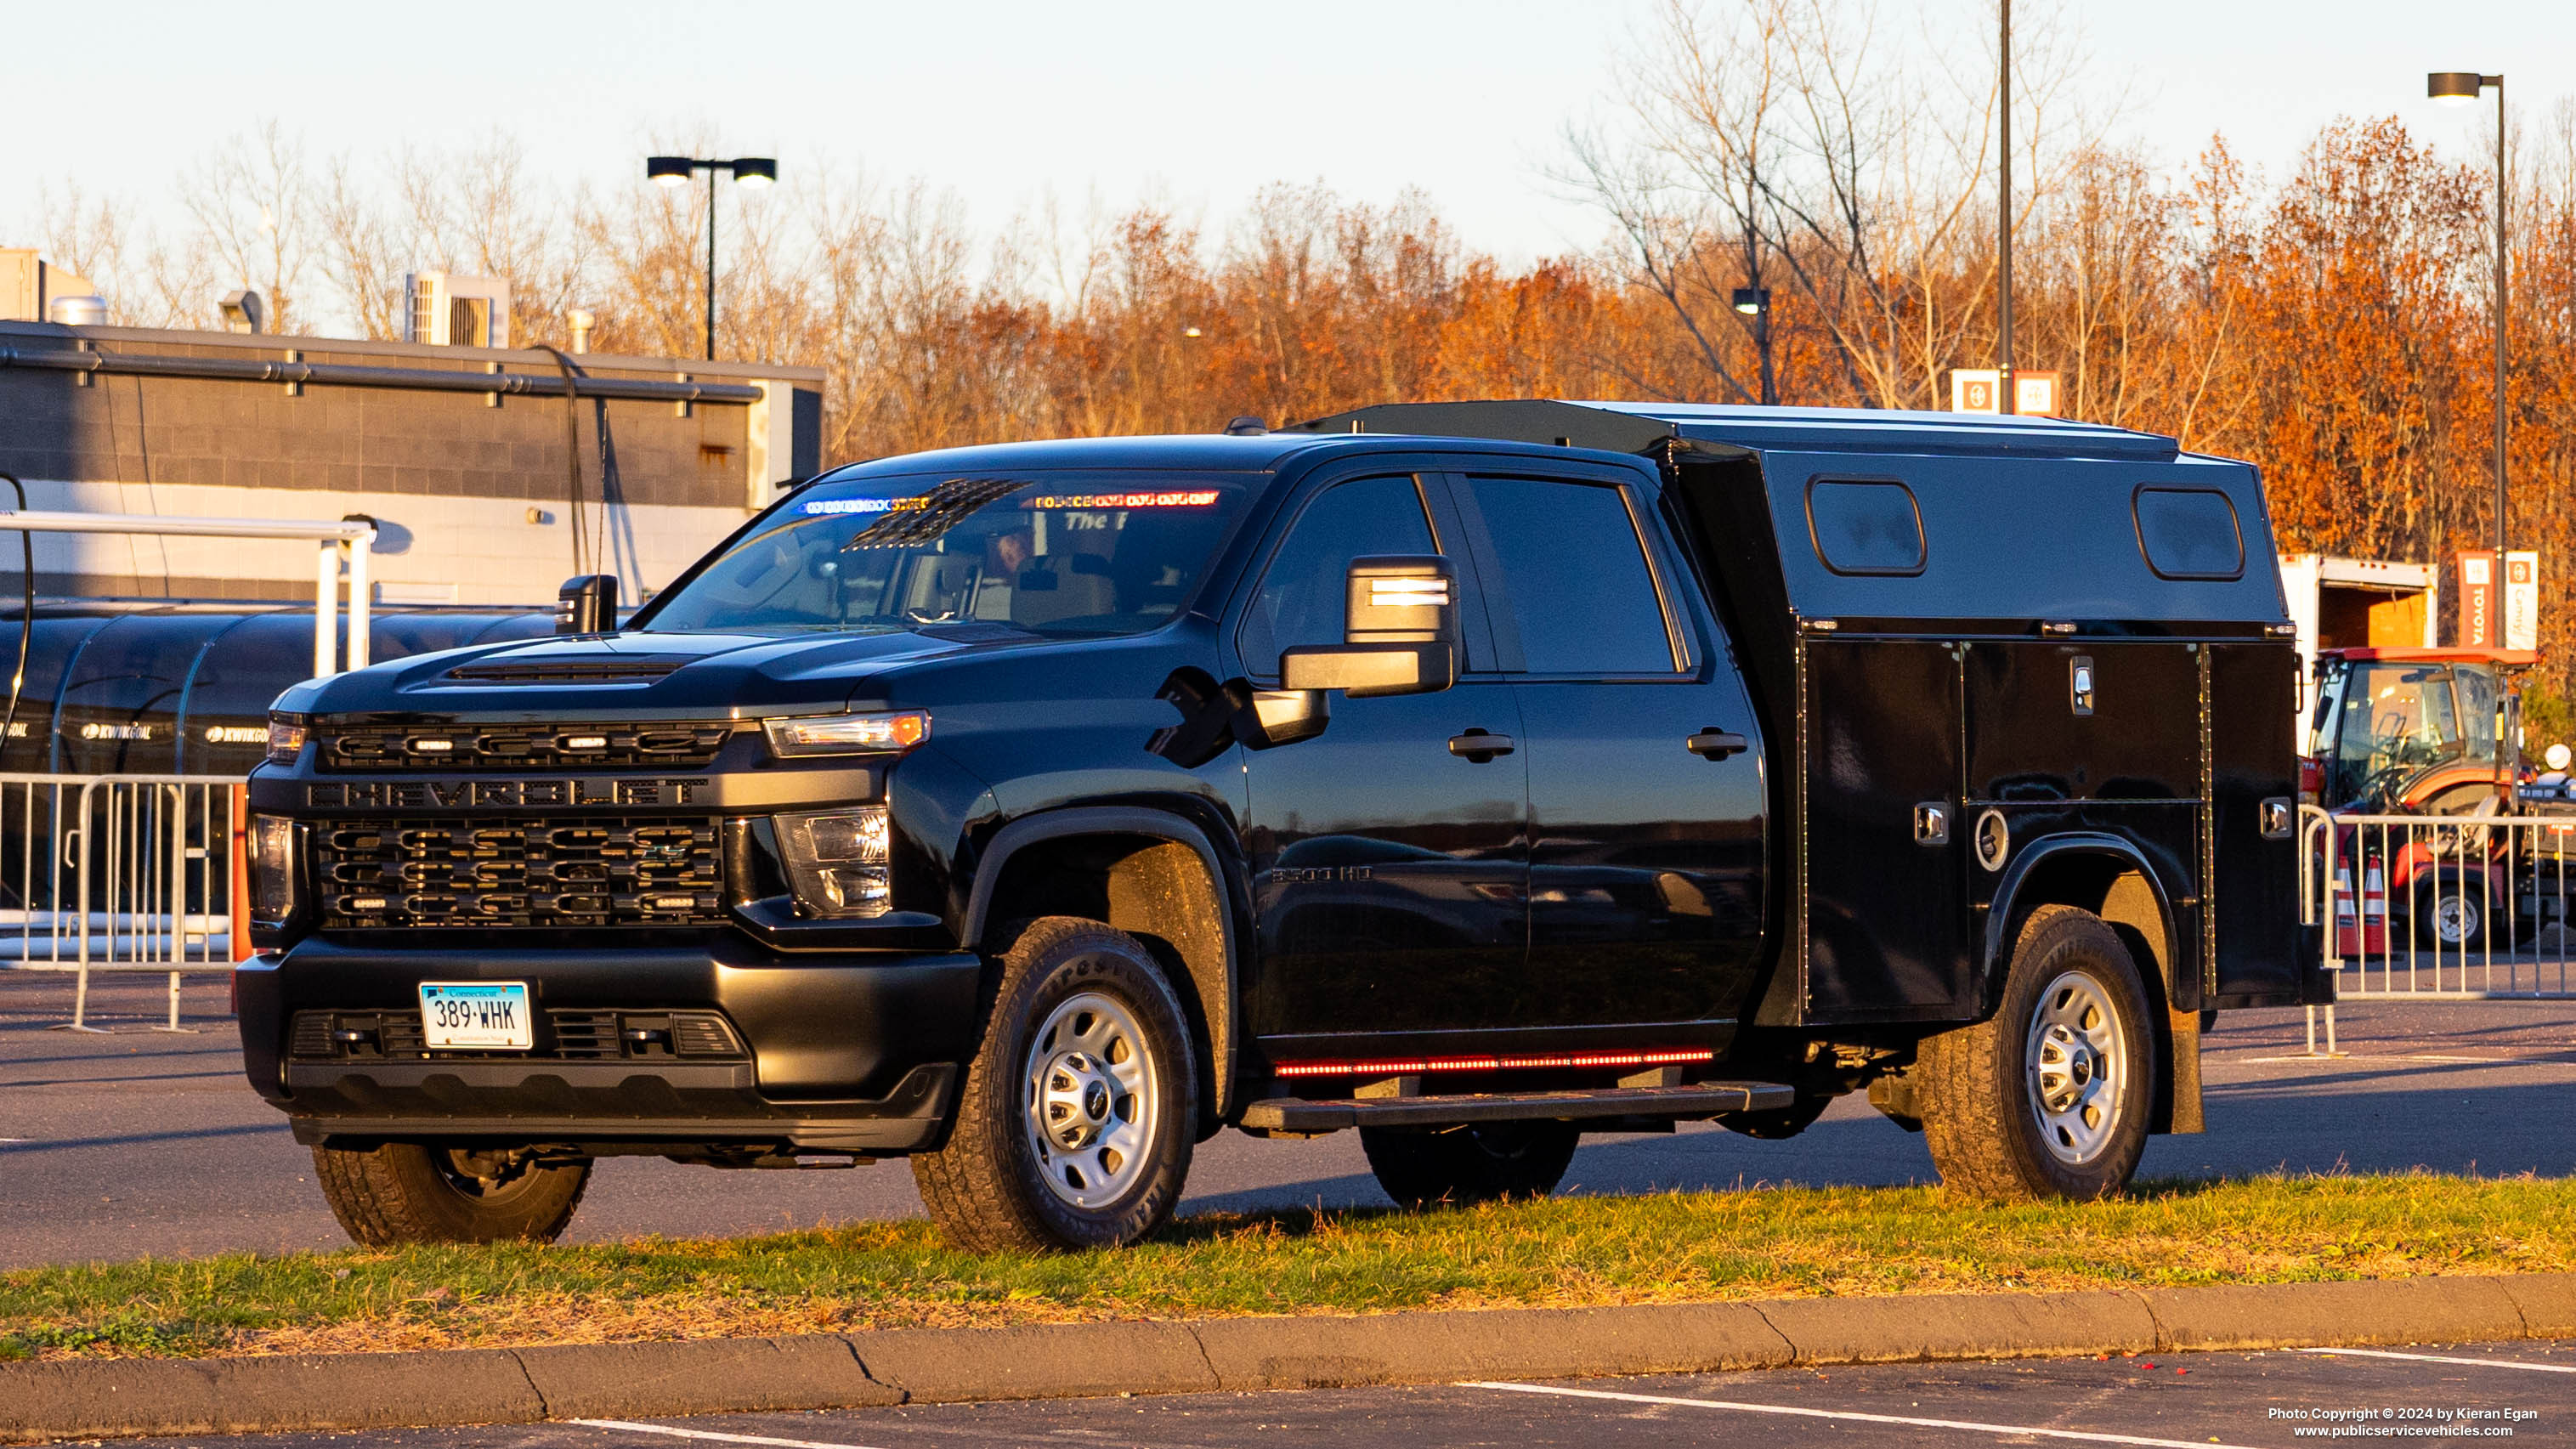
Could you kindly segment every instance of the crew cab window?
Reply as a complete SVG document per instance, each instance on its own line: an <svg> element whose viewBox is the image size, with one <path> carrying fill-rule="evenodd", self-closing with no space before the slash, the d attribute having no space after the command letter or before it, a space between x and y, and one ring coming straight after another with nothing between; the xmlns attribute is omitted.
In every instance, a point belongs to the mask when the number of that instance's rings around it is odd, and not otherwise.
<svg viewBox="0 0 2576 1449"><path fill-rule="evenodd" d="M2134 495L2135 524L2143 553L2153 571L2167 579L2235 580L2243 575L2244 557L2242 538L2233 504L2225 494L2214 490L2142 487Z"/></svg>
<svg viewBox="0 0 2576 1449"><path fill-rule="evenodd" d="M1892 480L1848 479L1816 479L1807 489L1811 538L1820 559L1835 573L1850 575L1912 575L1922 573L1927 557L1917 500L1905 484Z"/></svg>
<svg viewBox="0 0 2576 1449"><path fill-rule="evenodd" d="M634 626L648 631L901 629L933 624L986 622L1059 638L1132 634L1161 626L1182 607L1251 491L1236 479L1170 475L1043 474L1022 478L867 478L815 485L791 498L669 590Z"/></svg>
<svg viewBox="0 0 2576 1449"><path fill-rule="evenodd" d="M1625 495L1619 487L1527 478L1477 476L1467 482L1500 566L1527 672L1544 675L1672 674L1678 667L1664 611Z"/></svg>
<svg viewBox="0 0 2576 1449"><path fill-rule="evenodd" d="M1348 569L1353 558L1387 554L1428 554L1438 552L1417 486L1409 475L1358 479L1334 485L1313 499L1298 516L1266 570L1236 641L1248 671L1275 676L1283 649L1304 645L1339 645L1345 640Z"/></svg>

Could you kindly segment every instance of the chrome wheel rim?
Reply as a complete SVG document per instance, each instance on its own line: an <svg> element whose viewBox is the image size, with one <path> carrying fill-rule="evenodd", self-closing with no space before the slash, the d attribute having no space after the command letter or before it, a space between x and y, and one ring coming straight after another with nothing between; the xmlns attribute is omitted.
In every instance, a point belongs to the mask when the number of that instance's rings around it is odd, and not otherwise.
<svg viewBox="0 0 2576 1449"><path fill-rule="evenodd" d="M1156 1129L1160 1097L1159 1070L1137 1018L1126 1006L1103 994L1087 992L1069 998L1054 1009L1031 1039L1025 1062L1025 1123L1042 1181L1059 1200L1079 1209L1098 1210L1117 1202L1141 1177Z"/></svg>
<svg viewBox="0 0 2576 1449"><path fill-rule="evenodd" d="M2026 1057L2030 1106L2044 1146L2062 1164L2081 1167L2090 1163L2110 1147L2129 1095L2125 1036L2108 992L2088 971L2068 970L2051 981L2041 995L2027 1032Z"/></svg>

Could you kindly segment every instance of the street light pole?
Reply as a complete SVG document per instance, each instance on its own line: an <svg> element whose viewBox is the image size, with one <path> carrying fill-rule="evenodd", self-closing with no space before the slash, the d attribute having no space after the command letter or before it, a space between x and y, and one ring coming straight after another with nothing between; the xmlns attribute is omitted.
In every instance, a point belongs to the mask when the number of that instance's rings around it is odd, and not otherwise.
<svg viewBox="0 0 2576 1449"><path fill-rule="evenodd" d="M730 173L740 185L757 189L774 183L777 174L775 158L743 157L729 160L668 156L648 156L647 178L670 188L686 184L695 172L704 171L708 178L707 259L704 282L704 350L706 361L715 360L716 305L716 172Z"/></svg>
<svg viewBox="0 0 2576 1449"><path fill-rule="evenodd" d="M711 362L715 359L715 282L716 260L716 168L710 167L707 172L708 196L707 260L705 269L704 360Z"/></svg>
<svg viewBox="0 0 2576 1449"><path fill-rule="evenodd" d="M2012 255L2013 238L2011 132L2011 0L1999 0L2000 13L1999 116L2000 121L1999 216L1999 383L1998 412L2008 415L2018 413L2014 375Z"/></svg>
<svg viewBox="0 0 2576 1449"><path fill-rule="evenodd" d="M2508 424L2506 386L2508 371L2508 266L2507 243L2508 187L2504 76L2474 72L2440 72L2428 74L2428 95L2434 100L2453 105L2473 103L2486 88L2496 93L2496 185L2493 302L2493 400L2494 560L2496 597L2501 599L2507 540L2508 492L2507 452ZM2502 636L2500 615L2495 636L2500 643Z"/></svg>

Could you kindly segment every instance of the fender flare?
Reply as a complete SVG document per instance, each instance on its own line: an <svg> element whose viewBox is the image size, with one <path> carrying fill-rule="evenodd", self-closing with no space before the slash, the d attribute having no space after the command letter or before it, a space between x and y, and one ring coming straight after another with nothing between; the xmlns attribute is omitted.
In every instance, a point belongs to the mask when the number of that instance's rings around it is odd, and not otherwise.
<svg viewBox="0 0 2576 1449"><path fill-rule="evenodd" d="M2019 912L2021 892L2035 866L2070 854L2112 859L2140 875L2157 906L2169 958L2158 987L2169 1008L2175 996L2176 979L2194 957L2189 943L2177 928L2171 899L2165 884L2143 853L2126 838L2104 832L2076 831L2047 835L2019 852L2005 869L1988 912L1979 956L1984 1013L1999 999L2002 975L2008 969L2011 949L2010 929Z"/></svg>
<svg viewBox="0 0 2576 1449"><path fill-rule="evenodd" d="M1212 1098L1205 1112L1220 1119L1233 1107L1242 1048L1241 986L1244 930L1249 917L1249 889L1225 865L1205 828L1181 813L1139 806L1070 806L1037 812L1012 820L993 834L980 853L958 936L963 948L981 951L991 920L994 890L1006 864L1018 851L1041 842L1079 836L1138 835L1185 845L1196 855L1216 895L1223 981L1222 1001L1209 1001L1201 990L1202 1009L1210 1014Z"/></svg>

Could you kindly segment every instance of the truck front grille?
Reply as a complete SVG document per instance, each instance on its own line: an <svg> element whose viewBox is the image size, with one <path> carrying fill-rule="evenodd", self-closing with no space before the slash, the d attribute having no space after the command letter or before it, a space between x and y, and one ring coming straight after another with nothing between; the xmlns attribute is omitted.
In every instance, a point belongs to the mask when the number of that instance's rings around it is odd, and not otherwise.
<svg viewBox="0 0 2576 1449"><path fill-rule="evenodd" d="M712 818L556 817L314 822L314 872L324 928L672 926L723 921L718 822Z"/></svg>
<svg viewBox="0 0 2576 1449"><path fill-rule="evenodd" d="M730 725L698 723L592 725L575 722L458 727L323 727L318 755L321 768L332 773L443 772L577 768L700 767L712 762L731 731Z"/></svg>

